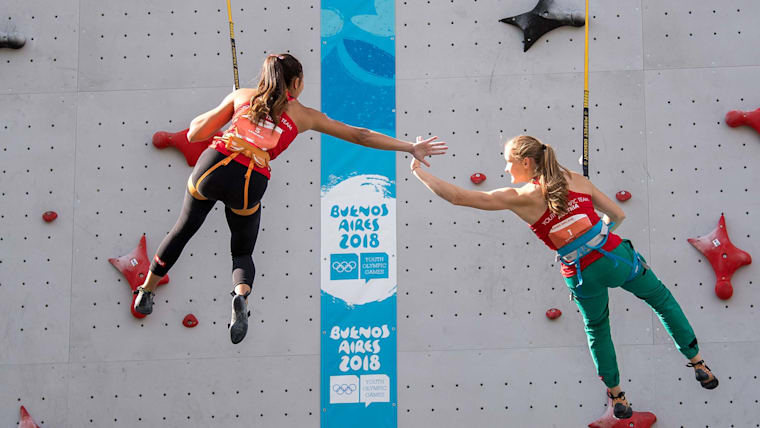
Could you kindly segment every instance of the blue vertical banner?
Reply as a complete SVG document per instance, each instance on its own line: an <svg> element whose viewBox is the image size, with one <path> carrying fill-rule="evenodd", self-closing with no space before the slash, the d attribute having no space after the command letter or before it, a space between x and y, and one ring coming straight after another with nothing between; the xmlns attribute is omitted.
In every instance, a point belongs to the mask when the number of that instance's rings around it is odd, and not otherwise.
<svg viewBox="0 0 760 428"><path fill-rule="evenodd" d="M396 236L396 178L395 153L365 148L322 134L321 146L321 428L365 427L397 427ZM321 4L321 88L322 112L337 120L395 137L395 12L393 0L323 0Z"/></svg>

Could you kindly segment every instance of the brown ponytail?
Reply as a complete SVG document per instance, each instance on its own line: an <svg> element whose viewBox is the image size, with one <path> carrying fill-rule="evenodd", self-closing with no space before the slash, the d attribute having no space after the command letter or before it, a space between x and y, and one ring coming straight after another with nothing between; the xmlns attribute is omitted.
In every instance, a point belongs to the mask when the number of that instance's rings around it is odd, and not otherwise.
<svg viewBox="0 0 760 428"><path fill-rule="evenodd" d="M274 123L278 124L287 104L287 89L297 77L303 78L302 65L296 58L289 54L281 54L277 55L270 55L264 60L257 89L250 102L250 107L247 117L257 124L268 115Z"/></svg>
<svg viewBox="0 0 760 428"><path fill-rule="evenodd" d="M555 153L552 147L543 143L536 138L525 135L521 135L512 139L512 155L519 160L530 158L534 160L536 167L535 175L539 177L542 192L550 211L560 217L568 213L568 184L567 177L571 172L565 167L558 163Z"/></svg>

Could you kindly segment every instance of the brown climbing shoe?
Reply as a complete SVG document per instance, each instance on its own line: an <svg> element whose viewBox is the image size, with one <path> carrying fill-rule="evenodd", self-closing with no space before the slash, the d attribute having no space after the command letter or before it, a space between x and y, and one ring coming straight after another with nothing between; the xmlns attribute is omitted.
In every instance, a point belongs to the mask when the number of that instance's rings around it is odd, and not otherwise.
<svg viewBox="0 0 760 428"><path fill-rule="evenodd" d="M711 372L709 368L704 362L704 360L701 360L695 363L689 363L685 366L694 368L695 372L695 376L696 380L700 382L701 386L706 389L714 389L718 386L719 382L716 376Z"/></svg>
<svg viewBox="0 0 760 428"><path fill-rule="evenodd" d="M607 393L608 397L612 399L613 411L614 417L618 419L627 419L632 417L633 411L625 396L625 394L622 390L617 396L613 396L611 392L608 389Z"/></svg>

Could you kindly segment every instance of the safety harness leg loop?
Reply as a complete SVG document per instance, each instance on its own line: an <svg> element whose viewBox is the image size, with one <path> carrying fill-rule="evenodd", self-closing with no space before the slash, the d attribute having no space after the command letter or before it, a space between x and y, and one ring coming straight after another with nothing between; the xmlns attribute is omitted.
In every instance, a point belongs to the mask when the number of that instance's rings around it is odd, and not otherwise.
<svg viewBox="0 0 760 428"><path fill-rule="evenodd" d="M213 171L221 166L227 166L236 156L237 158L238 153L232 153L224 159L216 164L201 175L194 185L192 181L192 176L188 178L188 190L192 196L196 199L201 200L208 200L198 190L202 181L213 172Z"/></svg>

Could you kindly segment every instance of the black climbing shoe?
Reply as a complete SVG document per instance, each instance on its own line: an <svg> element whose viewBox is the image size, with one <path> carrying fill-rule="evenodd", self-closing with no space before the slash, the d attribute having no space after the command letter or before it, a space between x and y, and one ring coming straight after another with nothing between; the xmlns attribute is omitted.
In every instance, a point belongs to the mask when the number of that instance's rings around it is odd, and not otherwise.
<svg viewBox="0 0 760 428"><path fill-rule="evenodd" d="M152 314L154 293L144 289L141 285L132 293L138 296L136 297L134 304L134 310L139 313L146 315Z"/></svg>
<svg viewBox="0 0 760 428"><path fill-rule="evenodd" d="M632 417L633 411L630 405L625 397L625 394L622 390L617 396L613 396L608 389L607 394L610 399L612 399L613 411L614 417L618 419L627 419Z"/></svg>
<svg viewBox="0 0 760 428"><path fill-rule="evenodd" d="M695 363L689 363L685 366L695 368L695 376L696 380L700 382L701 386L706 389L713 389L717 387L719 383L718 379L714 375L706 364L704 364L704 360L701 360ZM710 378L712 374L712 379Z"/></svg>
<svg viewBox="0 0 760 428"><path fill-rule="evenodd" d="M247 310L246 303L246 299L247 295L241 295L237 294L233 291L232 307L231 322L229 326L230 338L233 344L237 344L245 338L248 327L248 318L251 312Z"/></svg>

